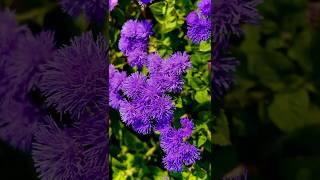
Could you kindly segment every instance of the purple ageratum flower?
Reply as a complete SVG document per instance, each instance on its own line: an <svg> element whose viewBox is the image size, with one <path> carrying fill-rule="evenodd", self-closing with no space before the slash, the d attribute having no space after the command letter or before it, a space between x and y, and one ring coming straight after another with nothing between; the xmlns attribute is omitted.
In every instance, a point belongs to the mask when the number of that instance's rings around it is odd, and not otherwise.
<svg viewBox="0 0 320 180"><path fill-rule="evenodd" d="M118 0L109 0L109 11L112 11L118 3Z"/></svg>
<svg viewBox="0 0 320 180"><path fill-rule="evenodd" d="M197 3L199 10L202 16L203 15L209 17L210 17L212 13L211 8L211 0L203 0Z"/></svg>
<svg viewBox="0 0 320 180"><path fill-rule="evenodd" d="M236 67L239 63L234 57L230 57L226 56L225 57L221 57L216 59L212 61L213 65L213 85L212 83L213 89L213 95L214 99L218 99L224 95L227 90L231 87L234 82L234 74L233 76Z"/></svg>
<svg viewBox="0 0 320 180"><path fill-rule="evenodd" d="M38 127L38 123L41 122L44 114L41 109L34 105L27 99L17 100L16 98L10 97L5 100L0 106L0 138L16 148L26 152L30 152L31 151L33 136L36 131Z"/></svg>
<svg viewBox="0 0 320 180"><path fill-rule="evenodd" d="M187 16L186 21L188 25L188 30L187 34L188 38L194 42L195 43L200 43L201 41L205 41L211 38L211 22L210 18L208 18L197 13L198 12L193 11Z"/></svg>
<svg viewBox="0 0 320 180"><path fill-rule="evenodd" d="M83 115L81 121L77 123L74 132L74 138L80 143L83 148L83 169L84 173L83 175L83 179L104 180L108 180L108 147L108 114L102 114L104 113L92 115Z"/></svg>
<svg viewBox="0 0 320 180"><path fill-rule="evenodd" d="M60 4L64 10L70 14L72 16L77 16L83 11L84 11L87 17L91 20L99 22L103 22L105 19L108 12L108 4L107 0L60 0Z"/></svg>
<svg viewBox="0 0 320 180"><path fill-rule="evenodd" d="M190 57L184 52L176 52L167 59L165 60L161 60L161 58L156 54L150 55L149 58L150 61L147 66L150 70L150 78L148 81L149 85L152 86L160 92L174 92L176 93L181 91L185 82L182 79L182 74L186 72L189 68L190 70L192 66L190 62Z"/></svg>
<svg viewBox="0 0 320 180"><path fill-rule="evenodd" d="M128 59L127 57L128 63L131 67L137 66L138 69L142 69L142 68L147 62L148 55L147 53L140 50L133 50L133 51L128 53Z"/></svg>
<svg viewBox="0 0 320 180"><path fill-rule="evenodd" d="M146 52L148 47L149 39L149 38L152 33L152 26L150 22L148 21L128 20L122 27L121 33L121 37L119 41L119 48L127 57L131 52L135 51L138 52L138 50L144 52Z"/></svg>
<svg viewBox="0 0 320 180"><path fill-rule="evenodd" d="M34 137L32 156L40 178L43 179L68 179L72 180L83 179L83 170L82 165L83 149L79 143L72 136L72 130L68 129L60 129L51 117L47 117L42 124L40 124L38 129Z"/></svg>
<svg viewBox="0 0 320 180"><path fill-rule="evenodd" d="M189 137L191 135L193 127L193 123L187 118L181 118L179 122L183 125L180 129L176 129L171 127L170 126L160 131L160 145L166 155L163 159L163 162L167 170L172 171L181 172L183 168L183 165L190 165L194 163L201 158L199 150L195 146L188 143L184 139Z"/></svg>
<svg viewBox="0 0 320 180"><path fill-rule="evenodd" d="M152 2L154 0L139 0L139 4L143 6L144 6Z"/></svg>
<svg viewBox="0 0 320 180"><path fill-rule="evenodd" d="M107 107L108 85L107 72L108 74L107 49L106 41L100 34L95 42L91 33L86 33L81 36L76 38L72 41L70 46L66 46L56 52L53 61L50 61L45 67L46 69L43 73L43 77L40 84L40 89L47 98L48 104L56 107L59 112L69 112L74 118L78 118L87 105L93 104L104 109Z"/></svg>
<svg viewBox="0 0 320 180"><path fill-rule="evenodd" d="M33 87L38 86L40 81L43 65L52 60L55 51L54 34L51 32L42 32L38 35L34 36L30 33L24 36L20 41L17 47L12 56L12 61L10 61L10 65L8 67L7 72L11 78L11 82L20 86L24 92L30 91Z"/></svg>
<svg viewBox="0 0 320 180"><path fill-rule="evenodd" d="M125 72L119 72L118 69L117 71L113 65L109 65L109 104L112 108L117 109L119 109L120 105L124 100L124 99L121 94L121 92L120 92L123 85L122 85L125 80L126 80L127 76Z"/></svg>
<svg viewBox="0 0 320 180"><path fill-rule="evenodd" d="M253 24L257 24L260 22L261 18L256 8L256 6L262 2L262 0L215 0L213 6L212 13L213 31L213 35L215 39L216 43L222 43L229 40L226 39L229 34L233 34L240 35L242 32L240 26L243 23Z"/></svg>

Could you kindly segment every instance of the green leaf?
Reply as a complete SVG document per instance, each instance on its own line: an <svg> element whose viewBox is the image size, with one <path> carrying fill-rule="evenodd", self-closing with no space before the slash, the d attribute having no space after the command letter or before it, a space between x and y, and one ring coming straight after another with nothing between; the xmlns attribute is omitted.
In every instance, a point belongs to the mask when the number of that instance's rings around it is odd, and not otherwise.
<svg viewBox="0 0 320 180"><path fill-rule="evenodd" d="M287 94L276 94L273 103L269 106L268 110L270 118L275 124L278 128L285 132L291 132L302 127L307 124L309 124L308 119L306 116L308 113L309 102L309 98L307 93L305 90L301 90L296 92Z"/></svg>
<svg viewBox="0 0 320 180"><path fill-rule="evenodd" d="M200 147L205 143L206 143L207 139L207 137L205 135L201 134L201 136L199 138L197 146Z"/></svg>
<svg viewBox="0 0 320 180"><path fill-rule="evenodd" d="M212 135L213 143L214 144L220 145L224 146L229 145L231 144L230 137L229 127L227 118L223 112L222 112L217 119L217 122L215 126L214 127L214 131Z"/></svg>
<svg viewBox="0 0 320 180"><path fill-rule="evenodd" d="M205 90L197 91L195 95L195 99L197 102L201 104L202 103L210 102L211 100L211 96L209 94L207 89Z"/></svg>

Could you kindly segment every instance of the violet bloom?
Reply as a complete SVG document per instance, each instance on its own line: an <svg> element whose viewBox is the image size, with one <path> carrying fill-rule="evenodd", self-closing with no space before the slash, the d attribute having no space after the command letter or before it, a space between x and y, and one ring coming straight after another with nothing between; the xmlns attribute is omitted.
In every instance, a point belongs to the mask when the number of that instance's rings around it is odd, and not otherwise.
<svg viewBox="0 0 320 180"><path fill-rule="evenodd" d="M118 0L109 0L109 11L112 11L118 3Z"/></svg>
<svg viewBox="0 0 320 180"><path fill-rule="evenodd" d="M14 61L12 57L14 55L18 45L21 40L25 38L25 34L30 33L29 29L23 26L19 26L16 21L14 13L13 13L8 10L3 10L5 11L0 10L0 98L1 102L3 102L3 98L7 96L8 96L8 92L12 92L13 87L13 83L10 83L11 79L10 74L7 69L8 69L8 64L13 62Z"/></svg>
<svg viewBox="0 0 320 180"><path fill-rule="evenodd" d="M18 100L15 98L7 98L0 106L0 138L8 143L14 147L23 151L27 152L31 151L32 144L33 138L34 133L36 132L38 127L38 123L41 122L44 114L41 109L34 105L27 99Z"/></svg>
<svg viewBox="0 0 320 180"><path fill-rule="evenodd" d="M152 27L151 23L147 21L129 20L122 27L121 33L121 37L119 41L119 48L123 54L124 53L127 57L131 52L135 51L138 52L138 51L147 52L147 50L149 42L149 38L152 33ZM132 63L135 64L139 64L137 63Z"/></svg>
<svg viewBox="0 0 320 180"><path fill-rule="evenodd" d="M213 89L213 95L214 99L218 99L224 95L230 88L234 82L234 72L236 67L239 63L234 57L230 57L224 56L226 57L217 57L219 58L213 60L213 85L212 83Z"/></svg>
<svg viewBox="0 0 320 180"><path fill-rule="evenodd" d="M77 123L73 134L74 138L80 143L83 148L83 163L82 167L84 172L83 179L104 180L108 180L108 120L108 115L103 113L99 114L91 115L86 115L82 116L81 121Z"/></svg>
<svg viewBox="0 0 320 180"><path fill-rule="evenodd" d="M213 6L212 13L213 31L213 35L216 43L223 43L224 41L228 41L228 35L231 34L239 35L242 33L240 25L244 23L253 24L257 24L260 22L261 18L256 8L256 6L262 2L262 0L215 0Z"/></svg>
<svg viewBox="0 0 320 180"><path fill-rule="evenodd" d="M210 39L211 35L211 20L207 17L202 16L198 13L194 11L189 14L186 19L188 26L188 30L187 34L188 38L194 42L195 43L199 43L206 40Z"/></svg>
<svg viewBox="0 0 320 180"><path fill-rule="evenodd" d="M106 20L106 18L108 11L108 4L107 0L60 0L60 3L63 9L67 12L72 16L77 16L83 11L89 19L93 21L102 22Z"/></svg>
<svg viewBox="0 0 320 180"><path fill-rule="evenodd" d="M56 52L53 61L50 61L45 67L46 69L43 73L43 77L40 84L40 89L47 98L48 104L56 107L59 112L69 112L74 118L78 118L84 110L89 104L93 104L99 107L106 107L108 103L107 101L108 91L108 82L107 75L108 71L107 52L107 46L106 41L103 36L99 36L95 42L91 33L86 33L72 40L70 46L66 46Z"/></svg>
<svg viewBox="0 0 320 180"><path fill-rule="evenodd" d="M139 4L143 6L144 6L152 2L154 0L139 0Z"/></svg>
<svg viewBox="0 0 320 180"><path fill-rule="evenodd" d="M117 109L119 109L120 105L124 100L124 99L121 94L122 83L123 83L127 76L125 72L119 72L119 71L115 69L115 68L112 64L110 65L109 66L109 104L112 108Z"/></svg>
<svg viewBox="0 0 320 180"><path fill-rule="evenodd" d="M41 78L41 75L44 64L52 60L55 51L54 34L51 32L41 32L40 34L35 36L30 33L24 36L20 41L17 47L12 56L12 60L9 65L7 71L11 79L11 83L18 85L25 93L30 91L33 87L38 86Z"/></svg>
<svg viewBox="0 0 320 180"><path fill-rule="evenodd" d="M201 158L200 155L200 151L194 146L185 141L185 137L186 138L190 137L194 126L192 122L187 118L180 118L180 122L182 126L179 130L171 127L170 126L160 131L160 145L166 155L163 159L163 162L167 170L171 171L180 172L183 170L183 165L190 165L194 163Z"/></svg>
<svg viewBox="0 0 320 180"><path fill-rule="evenodd" d="M40 124L38 129L35 134L32 153L32 156L40 178L43 179L67 179L74 180L83 179L83 172L82 163L83 149L79 143L72 136L72 131L69 129L63 129L59 128L53 119L47 116L42 124Z"/></svg>

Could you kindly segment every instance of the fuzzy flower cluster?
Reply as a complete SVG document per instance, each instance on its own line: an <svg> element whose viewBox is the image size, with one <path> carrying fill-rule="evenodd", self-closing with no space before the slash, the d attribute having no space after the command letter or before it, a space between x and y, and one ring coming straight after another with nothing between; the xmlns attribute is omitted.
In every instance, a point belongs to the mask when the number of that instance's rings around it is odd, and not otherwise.
<svg viewBox="0 0 320 180"><path fill-rule="evenodd" d="M41 179L85 179L108 180L108 116L107 112L108 106L108 76L107 43L103 36L98 36L95 41L91 33L85 33L80 37L75 38L69 45L56 50L53 32L46 31L35 35L26 27L17 25L13 14L9 11L0 11L0 101L0 138L12 146L20 150L31 153ZM62 119L57 124L55 119L49 117L46 106L42 99L46 96L47 104L56 107L57 112L67 116L67 112L73 116L66 120ZM67 126L65 122L72 120Z"/></svg>
<svg viewBox="0 0 320 180"><path fill-rule="evenodd" d="M133 67L135 66L139 69L141 69L142 68L145 63L146 65L148 55L147 53L149 41L149 38L152 33L152 27L151 23L147 21L129 20L123 26L121 32L121 37L119 41L119 48L123 54L127 56L128 58L128 64Z"/></svg>
<svg viewBox="0 0 320 180"><path fill-rule="evenodd" d="M198 2L198 6L199 10L193 11L186 17L186 21L188 26L188 30L187 35L190 40L197 44L203 41L207 41L211 36L211 0L203 0L200 2Z"/></svg>
<svg viewBox="0 0 320 180"><path fill-rule="evenodd" d="M163 159L166 168L170 171L181 172L183 169L183 165L190 165L194 163L201 158L199 150L194 146L185 141L185 139L190 137L192 133L194 126L192 122L187 118L185 117L180 119L181 128L177 129L170 127L170 126L162 130L160 136L160 145L166 155Z"/></svg>
<svg viewBox="0 0 320 180"><path fill-rule="evenodd" d="M121 72L112 65L109 66L109 80L110 84L109 89L110 94L109 105L115 109L119 110L122 120L127 126L131 126L134 131L143 134L148 134L154 131L159 131L163 140L164 146L162 147L166 154L163 160L166 168L171 171L181 171L184 165L190 165L200 158L200 154L197 148L183 140L191 135L193 126L192 122L185 118L181 120L182 128L173 135L174 128L170 127L173 119L175 107L169 93L179 93L183 88L184 83L183 78L183 74L187 72L191 67L190 58L185 52L177 52L165 59L161 58L158 53L154 53L148 54L147 49L148 49L149 37L152 33L152 25L147 21L136 21L130 20L123 25L119 46L120 50L127 56L128 64L133 67L136 66L138 71L128 75L124 72ZM144 65L148 70L147 74L139 71ZM180 147L176 151L170 150L170 146L176 146ZM172 140L170 136L175 136L176 141Z"/></svg>
<svg viewBox="0 0 320 180"><path fill-rule="evenodd" d="M154 0L139 0L139 4L143 6L145 6L153 1Z"/></svg>
<svg viewBox="0 0 320 180"><path fill-rule="evenodd" d="M102 22L106 20L107 13L109 8L108 5L110 3L110 8L112 8L111 11L117 3L118 2L113 1L108 3L108 0L60 0L60 4L65 11L72 16L77 16L82 12L86 13L85 14L90 20L98 22Z"/></svg>

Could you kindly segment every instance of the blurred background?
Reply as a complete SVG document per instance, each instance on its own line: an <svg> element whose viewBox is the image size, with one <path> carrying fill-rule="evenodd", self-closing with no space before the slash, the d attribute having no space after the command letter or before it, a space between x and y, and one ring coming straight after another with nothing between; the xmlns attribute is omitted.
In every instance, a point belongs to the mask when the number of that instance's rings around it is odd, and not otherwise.
<svg viewBox="0 0 320 180"><path fill-rule="evenodd" d="M234 177L243 174L244 169L247 169L248 179L257 179L306 180L320 179L320 172L318 168L320 164L320 98L319 94L320 86L320 58L319 54L320 46L320 33L319 29L320 19L320 5L318 1L296 0L265 0L258 8L264 18L260 26L244 26L244 35L242 39L234 38L232 52L239 60L241 64L237 68L234 88L225 97L219 110L216 129L212 134L218 133L218 139L213 135L213 174L219 179L223 177Z"/></svg>

